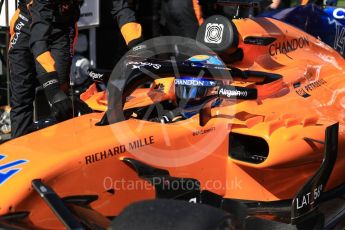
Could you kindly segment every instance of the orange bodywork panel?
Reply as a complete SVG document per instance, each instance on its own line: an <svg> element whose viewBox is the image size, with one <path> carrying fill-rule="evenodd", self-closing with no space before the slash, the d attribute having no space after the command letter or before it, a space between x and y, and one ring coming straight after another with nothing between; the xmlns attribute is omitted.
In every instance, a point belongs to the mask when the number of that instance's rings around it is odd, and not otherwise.
<svg viewBox="0 0 345 230"><path fill-rule="evenodd" d="M97 89L96 83L93 83L85 92L80 95L80 99L86 102L87 103L89 107L96 111L106 111L107 109L107 103L106 92L104 91L100 91L100 93Z"/></svg>

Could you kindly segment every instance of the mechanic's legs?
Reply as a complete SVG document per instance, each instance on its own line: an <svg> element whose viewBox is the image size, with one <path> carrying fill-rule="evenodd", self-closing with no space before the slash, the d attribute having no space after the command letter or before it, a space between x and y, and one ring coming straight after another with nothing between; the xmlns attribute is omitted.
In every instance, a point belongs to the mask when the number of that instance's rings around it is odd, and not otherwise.
<svg viewBox="0 0 345 230"><path fill-rule="evenodd" d="M11 81L10 85L11 89L11 96L10 100L11 106L11 110L10 114L12 134L12 139L28 133L33 123L33 103L35 95L35 89L36 83L34 73L34 65L33 58L30 52L23 50L11 50L9 57L10 63Z"/></svg>
<svg viewBox="0 0 345 230"><path fill-rule="evenodd" d="M20 15L18 10L13 19L13 23L11 23L11 37L9 55L10 80L11 95L10 100L11 108L10 117L11 121L12 137L13 138L26 134L30 131L33 123L33 104L35 93L35 87L37 83L35 76L35 67L34 58L29 49L29 42L30 38L29 33L29 23L25 14Z"/></svg>

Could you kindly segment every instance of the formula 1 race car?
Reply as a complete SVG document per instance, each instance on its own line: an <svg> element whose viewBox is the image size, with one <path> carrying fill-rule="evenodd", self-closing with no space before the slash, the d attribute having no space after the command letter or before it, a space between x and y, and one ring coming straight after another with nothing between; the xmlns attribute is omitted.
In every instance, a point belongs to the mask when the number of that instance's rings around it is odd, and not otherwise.
<svg viewBox="0 0 345 230"><path fill-rule="evenodd" d="M201 221L208 219L195 216L208 205L217 208L218 213L207 210L217 223L208 229L333 229L344 225L345 161L344 101L345 83L343 79L345 62L342 56L329 46L312 36L283 22L270 18L239 19L231 21L221 16L212 16L202 25L197 40L217 53L227 64L223 64L214 53L203 51L197 55L197 50L186 60L159 60L155 58L127 60L119 69L114 69L108 83L108 96L105 100L96 93L85 96L86 102L101 106L100 111L106 108L106 112L87 114L52 126L4 143L0 147L0 227L15 229L106 229L114 217L113 229L132 229L139 226L143 229L155 229L169 227L172 221L189 220L184 227L191 230L192 219L189 214ZM158 204L143 203L125 208L134 202L158 198ZM182 204L171 200L182 200L203 204ZM158 223L153 220L165 220Z"/></svg>

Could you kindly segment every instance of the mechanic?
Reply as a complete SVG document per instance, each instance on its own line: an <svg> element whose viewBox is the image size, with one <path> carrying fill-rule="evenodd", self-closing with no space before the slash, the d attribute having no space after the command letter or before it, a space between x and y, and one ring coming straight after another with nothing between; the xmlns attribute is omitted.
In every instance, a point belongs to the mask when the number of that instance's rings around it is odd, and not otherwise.
<svg viewBox="0 0 345 230"><path fill-rule="evenodd" d="M69 84L69 76L71 61L73 55L77 32L76 24L79 18L82 0L19 0L17 10L11 21L10 29L11 37L9 45L9 55L11 98L10 97L11 111L10 115L12 130L12 139L28 133L33 129L33 102L35 98L35 90L38 85L42 86L51 108L51 112L57 121L63 121L72 117L72 104L71 100L67 95ZM128 8L128 4L126 0L113 0L113 6L112 13L118 24L129 48L141 41L141 26L135 22L135 16L133 11Z"/></svg>
<svg viewBox="0 0 345 230"><path fill-rule="evenodd" d="M33 123L33 102L35 98L35 90L38 82L43 88L52 109L52 113L58 121L62 121L68 118L72 117L72 107L71 102L66 93L68 90L68 80L70 61L73 54L73 47L76 35L76 30L75 25L79 17L79 13L80 1L62 1L58 3L53 1L35 0L31 1L27 0L19 0L18 5L18 9L12 19L10 28L11 36L9 47L9 57L11 84L11 114L12 137L18 137L31 131Z"/></svg>
<svg viewBox="0 0 345 230"><path fill-rule="evenodd" d="M165 17L166 23L167 28L170 35L177 36L187 37L195 39L199 26L203 23L202 12L198 0L164 0L162 3L162 10Z"/></svg>

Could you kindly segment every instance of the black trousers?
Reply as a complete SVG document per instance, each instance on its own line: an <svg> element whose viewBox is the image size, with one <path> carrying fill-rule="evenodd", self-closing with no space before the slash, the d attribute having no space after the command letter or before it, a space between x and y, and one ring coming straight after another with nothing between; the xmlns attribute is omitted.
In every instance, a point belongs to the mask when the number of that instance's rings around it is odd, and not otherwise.
<svg viewBox="0 0 345 230"><path fill-rule="evenodd" d="M11 41L10 39L8 58L9 56L11 99L10 97L11 111L10 116L11 122L12 138L15 138L30 132L33 124L33 104L35 97L35 88L39 85L36 76L45 73L45 70L37 64L29 46L30 36L30 27L31 19L27 14L18 10L12 19L10 30L11 30ZM66 84L69 84L69 75L72 57L73 56L74 40L76 33L74 25L70 26L54 26L53 30L51 34L50 50L55 62L56 67L59 77L60 84L67 90Z"/></svg>
<svg viewBox="0 0 345 230"><path fill-rule="evenodd" d="M165 18L167 28L169 32L169 35L176 36L188 37L194 39L195 39L198 31L199 25L198 18L197 20L196 13L193 7L193 0L164 0L162 3L162 8Z"/></svg>

